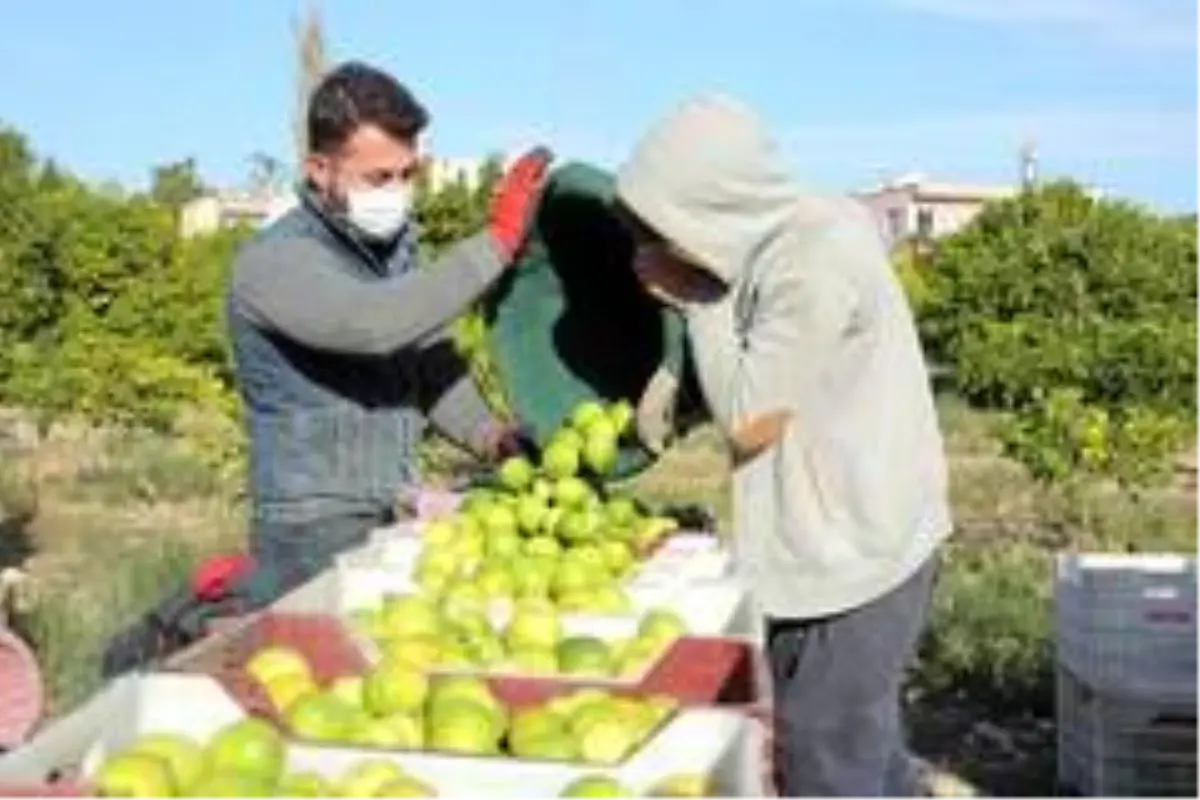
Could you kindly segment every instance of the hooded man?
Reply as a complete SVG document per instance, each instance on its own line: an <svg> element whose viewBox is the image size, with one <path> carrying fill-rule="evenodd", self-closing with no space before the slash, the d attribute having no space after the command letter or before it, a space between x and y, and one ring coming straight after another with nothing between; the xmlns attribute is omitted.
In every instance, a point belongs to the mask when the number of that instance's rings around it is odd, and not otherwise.
<svg viewBox="0 0 1200 800"><path fill-rule="evenodd" d="M765 647L774 685L779 791L786 796L906 795L916 793L916 775L903 743L899 698L905 669L924 625L938 546L951 532L944 454L929 379L913 318L875 227L858 204L805 192L791 179L774 142L754 113L720 96L691 99L652 127L617 173L617 192L639 240L635 268L647 291L682 310L698 378L710 412L729 442L735 461L733 544L738 566L765 618Z"/></svg>

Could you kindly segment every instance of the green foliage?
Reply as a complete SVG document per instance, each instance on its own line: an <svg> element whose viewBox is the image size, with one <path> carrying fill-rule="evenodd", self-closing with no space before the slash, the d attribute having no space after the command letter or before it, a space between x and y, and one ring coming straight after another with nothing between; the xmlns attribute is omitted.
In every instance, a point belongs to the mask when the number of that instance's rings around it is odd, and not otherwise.
<svg viewBox="0 0 1200 800"><path fill-rule="evenodd" d="M1156 482L1169 472L1170 463L1166 456L1174 452L1190 433L1186 419L1144 406L1123 406L1114 417L1101 406L1085 403L1080 389L1059 387L1021 413L1010 415L999 434L1008 451L1028 466L1037 479L1059 482L1109 475L1128 485L1138 486Z"/></svg>
<svg viewBox="0 0 1200 800"><path fill-rule="evenodd" d="M922 335L933 361L952 367L956 391L977 405L1011 412L1004 438L1011 451L1047 480L1061 479L1078 466L1134 483L1152 479L1194 426L1196 371L1196 220L1161 218L1129 203L1094 199L1072 183L1059 183L987 207L973 223L935 248L923 265L919 310Z"/></svg>
<svg viewBox="0 0 1200 800"><path fill-rule="evenodd" d="M42 348L20 346L15 353L13 373L4 386L6 402L37 410L47 422L56 418L77 415L94 422L169 430L183 409L194 405L229 415L237 410L228 387L209 369L166 352L153 342L115 335L96 325L84 325L73 331L57 346Z"/></svg>
<svg viewBox="0 0 1200 800"><path fill-rule="evenodd" d="M932 291L925 267L921 260L918 250L919 242L904 242L895 249L892 255L893 268L915 314L921 315L925 308L932 300Z"/></svg>
<svg viewBox="0 0 1200 800"><path fill-rule="evenodd" d="M959 691L1000 706L1012 706L1042 714L1052 710L1053 638L1051 634L1050 557L1046 551L1023 542L961 543L953 541L946 547L928 627L920 651L920 676L923 687L936 692Z"/></svg>
<svg viewBox="0 0 1200 800"><path fill-rule="evenodd" d="M128 541L128 524L107 528L95 523L95 529L88 532L90 540L107 542L107 546L79 569L68 586L56 586L54 591L39 592L31 609L16 616L13 627L34 646L40 668L46 677L50 716L62 714L102 687L101 658L106 641L162 597L163 588L181 585L202 557L209 554L205 549L186 539L159 536L159 531L147 532L142 540Z"/></svg>
<svg viewBox="0 0 1200 800"><path fill-rule="evenodd" d="M196 405L229 417L237 411L228 381L228 357L220 320L221 297L232 251L244 233L237 230L184 242L177 236L173 210L149 196L129 196L95 190L48 165L40 166L17 133L0 133L0 289L7 301L0 306L0 401L36 409L46 421L75 414L92 421L169 430L183 410Z"/></svg>
<svg viewBox="0 0 1200 800"><path fill-rule="evenodd" d="M435 192L430 190L426 177L422 176L418 189L416 212L421 228L421 242L426 267L434 265L436 256L453 243L482 230L486 224L490 197L503 171L499 157L491 157L485 163L474 186L460 179ZM486 323L479 309L473 308L454 323L454 340L459 350L470 362L472 373L489 405L500 415L506 415L510 407L496 371L493 357L488 348Z"/></svg>
<svg viewBox="0 0 1200 800"><path fill-rule="evenodd" d="M177 210L189 201L205 193L205 187L199 175L194 157L182 160L158 166L152 170L150 195L153 200L165 207Z"/></svg>

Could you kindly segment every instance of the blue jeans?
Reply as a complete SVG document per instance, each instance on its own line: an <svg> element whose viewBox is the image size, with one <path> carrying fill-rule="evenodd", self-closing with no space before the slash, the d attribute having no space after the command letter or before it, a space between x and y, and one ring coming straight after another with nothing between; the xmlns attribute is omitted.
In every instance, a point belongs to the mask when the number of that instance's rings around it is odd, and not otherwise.
<svg viewBox="0 0 1200 800"><path fill-rule="evenodd" d="M780 796L915 796L918 792L917 772L906 746L900 707L905 672L925 625L935 570L933 558L895 590L861 607L826 618L807 620L767 620L767 656L774 684L776 761Z"/></svg>
<svg viewBox="0 0 1200 800"><path fill-rule="evenodd" d="M344 513L303 522L290 522L255 520L250 531L250 551L256 562L258 574L270 577L259 590L274 597L259 597L253 606L264 605L304 583L331 565L337 555L365 543L372 529L393 523L396 518L389 508L373 512Z"/></svg>

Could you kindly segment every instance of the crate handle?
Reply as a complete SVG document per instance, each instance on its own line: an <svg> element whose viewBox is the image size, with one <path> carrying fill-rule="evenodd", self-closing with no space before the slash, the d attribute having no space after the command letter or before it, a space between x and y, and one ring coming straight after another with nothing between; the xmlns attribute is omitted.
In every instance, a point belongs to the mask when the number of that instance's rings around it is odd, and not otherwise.
<svg viewBox="0 0 1200 800"><path fill-rule="evenodd" d="M1194 623L1194 615L1190 610L1182 609L1152 609L1144 612L1143 619L1152 624L1175 625L1187 626Z"/></svg>
<svg viewBox="0 0 1200 800"><path fill-rule="evenodd" d="M1195 715L1166 713L1155 716L1151 721L1151 725L1176 726L1183 728L1194 728L1197 723L1197 719Z"/></svg>

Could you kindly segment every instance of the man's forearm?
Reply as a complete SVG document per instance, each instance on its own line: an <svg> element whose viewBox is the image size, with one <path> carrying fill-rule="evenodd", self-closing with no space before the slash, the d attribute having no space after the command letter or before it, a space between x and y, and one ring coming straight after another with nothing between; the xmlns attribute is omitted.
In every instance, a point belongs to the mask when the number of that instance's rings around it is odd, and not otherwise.
<svg viewBox="0 0 1200 800"><path fill-rule="evenodd" d="M451 386L430 409L429 416L431 423L443 434L478 457L489 458L493 455L496 439L499 433L499 424L470 375L465 375Z"/></svg>
<svg viewBox="0 0 1200 800"><path fill-rule="evenodd" d="M480 234L457 244L433 265L390 279L372 281L347 274L336 261L337 255L313 252L312 244L304 241L271 243L272 250L252 252L235 272L234 296L255 322L314 349L353 354L384 355L417 343L460 314L497 279L506 265L487 234Z"/></svg>
<svg viewBox="0 0 1200 800"><path fill-rule="evenodd" d="M699 381L714 420L726 435L736 463L749 461L776 443L783 435L793 416L792 411L782 405L768 409L751 409L744 396L755 387L741 384L763 380L760 376L746 369L746 359L751 357L739 340L731 301L723 301L715 304L690 306L687 311L687 321L693 356Z"/></svg>
<svg viewBox="0 0 1200 800"><path fill-rule="evenodd" d="M419 360L422 401L431 423L444 435L479 456L488 457L497 426L492 413L471 374L468 360L460 353L455 345L451 326L445 326L433 337L422 345L416 356Z"/></svg>

